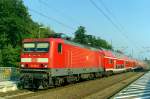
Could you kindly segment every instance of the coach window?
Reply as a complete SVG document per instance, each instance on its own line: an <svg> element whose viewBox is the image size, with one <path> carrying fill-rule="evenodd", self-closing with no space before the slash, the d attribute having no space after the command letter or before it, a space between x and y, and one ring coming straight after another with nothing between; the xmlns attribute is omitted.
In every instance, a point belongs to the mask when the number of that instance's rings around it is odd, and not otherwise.
<svg viewBox="0 0 150 99"><path fill-rule="evenodd" d="M126 64L128 64L128 61L126 61Z"/></svg>
<svg viewBox="0 0 150 99"><path fill-rule="evenodd" d="M58 53L62 53L62 44L60 43L58 43Z"/></svg>
<svg viewBox="0 0 150 99"><path fill-rule="evenodd" d="M109 64L113 64L113 59L109 59Z"/></svg>
<svg viewBox="0 0 150 99"><path fill-rule="evenodd" d="M126 66L122 65L122 69L123 68Z"/></svg>
<svg viewBox="0 0 150 99"><path fill-rule="evenodd" d="M118 65L116 65L116 69L118 69Z"/></svg>

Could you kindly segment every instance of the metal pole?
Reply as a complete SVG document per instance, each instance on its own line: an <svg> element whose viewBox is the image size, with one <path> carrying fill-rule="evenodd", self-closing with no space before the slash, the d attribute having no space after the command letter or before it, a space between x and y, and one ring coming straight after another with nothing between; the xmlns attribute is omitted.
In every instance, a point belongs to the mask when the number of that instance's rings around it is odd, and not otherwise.
<svg viewBox="0 0 150 99"><path fill-rule="evenodd" d="M111 47L112 45L112 38L111 40Z"/></svg>
<svg viewBox="0 0 150 99"><path fill-rule="evenodd" d="M38 38L40 38L40 33L41 35L40 29L44 28L43 29L46 27L39 27Z"/></svg>
<svg viewBox="0 0 150 99"><path fill-rule="evenodd" d="M132 49L132 59L133 57L133 47Z"/></svg>
<svg viewBox="0 0 150 99"><path fill-rule="evenodd" d="M40 29L39 27L38 38L40 38Z"/></svg>

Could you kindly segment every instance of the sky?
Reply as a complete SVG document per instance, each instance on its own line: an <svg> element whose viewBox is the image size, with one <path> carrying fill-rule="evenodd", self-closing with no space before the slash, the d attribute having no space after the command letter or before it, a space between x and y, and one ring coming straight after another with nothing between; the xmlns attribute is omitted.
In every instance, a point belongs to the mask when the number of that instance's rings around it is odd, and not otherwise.
<svg viewBox="0 0 150 99"><path fill-rule="evenodd" d="M31 16L34 21L45 25L46 26L50 27L52 29L56 32L60 33L64 33L70 36L72 36L76 30L78 26L82 25L86 28L87 34L93 35L97 37L101 37L101 38L106 40L113 45L114 49L118 49L121 50L128 55L132 55L134 57L142 59L146 57L150 59L150 8L149 3L150 5L150 0L23 0L25 5L28 9Z"/></svg>

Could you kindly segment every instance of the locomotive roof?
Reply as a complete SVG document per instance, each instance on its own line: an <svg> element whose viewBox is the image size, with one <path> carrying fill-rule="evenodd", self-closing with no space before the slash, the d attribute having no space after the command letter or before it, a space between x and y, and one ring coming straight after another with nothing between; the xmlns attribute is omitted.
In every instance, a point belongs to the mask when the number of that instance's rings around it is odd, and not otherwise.
<svg viewBox="0 0 150 99"><path fill-rule="evenodd" d="M50 39L54 39L58 41L63 41L68 44L69 44L80 47L85 48L92 50L97 51L101 50L101 48L97 49L99 48L96 48L85 45L73 42L73 41L66 40L59 38L34 38L30 39L24 39L23 42L29 42L42 41L50 41Z"/></svg>
<svg viewBox="0 0 150 99"><path fill-rule="evenodd" d="M110 57L119 59L124 60L133 60L127 56L123 54L112 51L104 49L103 48L103 52L106 57Z"/></svg>
<svg viewBox="0 0 150 99"><path fill-rule="evenodd" d="M92 50L98 51L102 49L100 49L96 48L85 45L73 42L73 41L64 40L65 43L70 44L76 46L83 47L81 48L86 48Z"/></svg>
<svg viewBox="0 0 150 99"><path fill-rule="evenodd" d="M106 57L110 57L115 58L117 57L111 52L113 51L105 50L103 48L103 52Z"/></svg>
<svg viewBox="0 0 150 99"><path fill-rule="evenodd" d="M24 39L23 42L30 42L43 41L49 41L51 39L49 38L31 38L27 39Z"/></svg>

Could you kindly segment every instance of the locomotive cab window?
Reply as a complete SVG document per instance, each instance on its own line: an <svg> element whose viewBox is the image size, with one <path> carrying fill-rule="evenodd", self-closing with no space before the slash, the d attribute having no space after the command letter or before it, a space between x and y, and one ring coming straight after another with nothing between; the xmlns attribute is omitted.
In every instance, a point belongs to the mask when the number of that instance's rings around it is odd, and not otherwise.
<svg viewBox="0 0 150 99"><path fill-rule="evenodd" d="M49 50L49 46L50 46L48 42L26 42L24 43L23 44L23 51L26 52L48 52Z"/></svg>
<svg viewBox="0 0 150 99"><path fill-rule="evenodd" d="M60 43L58 43L58 53L62 53L62 44Z"/></svg>
<svg viewBox="0 0 150 99"><path fill-rule="evenodd" d="M39 52L48 52L49 48L49 43L45 42L38 42L36 45L36 50Z"/></svg>

